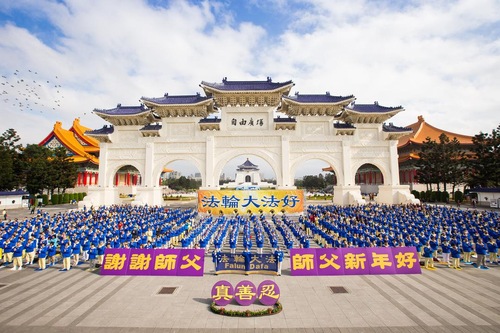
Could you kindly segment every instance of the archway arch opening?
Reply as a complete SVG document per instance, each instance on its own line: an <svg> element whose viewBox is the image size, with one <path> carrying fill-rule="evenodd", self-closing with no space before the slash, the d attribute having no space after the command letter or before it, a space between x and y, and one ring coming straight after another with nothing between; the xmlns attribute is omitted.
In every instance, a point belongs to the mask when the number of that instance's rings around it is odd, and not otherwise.
<svg viewBox="0 0 500 333"><path fill-rule="evenodd" d="M261 157L251 154L242 154L233 158L226 163L223 168L219 180L219 185L221 189L272 189L276 188L277 179L276 174L271 165Z"/></svg>
<svg viewBox="0 0 500 333"><path fill-rule="evenodd" d="M362 195L364 196L366 200L373 200L379 191L379 185L384 185L384 179L383 174L380 168L373 164L369 163L365 163L358 168L355 175L355 184L360 186L360 190Z"/></svg>
<svg viewBox="0 0 500 333"><path fill-rule="evenodd" d="M116 187L123 187L142 186L142 176L139 170L135 166L131 165L122 166L115 172L113 180L113 185Z"/></svg>
<svg viewBox="0 0 500 333"><path fill-rule="evenodd" d="M165 164L159 178L159 184L163 189L163 195L182 194L190 194L195 195L196 192L202 184L202 174L192 160L179 159Z"/></svg>
<svg viewBox="0 0 500 333"><path fill-rule="evenodd" d="M143 181L142 176L140 172L135 166L131 165L123 165L117 169L117 170L114 174L112 182L114 187L118 190L115 196L117 195L120 203L129 203L134 200L136 195L137 187L142 185Z"/></svg>
<svg viewBox="0 0 500 333"><path fill-rule="evenodd" d="M294 184L297 188L306 190L306 194L309 196L326 196L333 195L333 189L337 184L337 175L334 168L327 162L322 159L315 158L311 158L298 163L293 176L294 180Z"/></svg>

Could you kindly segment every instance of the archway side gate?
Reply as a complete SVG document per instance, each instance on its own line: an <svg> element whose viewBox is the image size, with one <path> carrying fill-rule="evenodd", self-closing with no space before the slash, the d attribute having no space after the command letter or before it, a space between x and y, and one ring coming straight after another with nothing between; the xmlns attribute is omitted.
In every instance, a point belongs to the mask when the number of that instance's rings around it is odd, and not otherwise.
<svg viewBox="0 0 500 333"><path fill-rule="evenodd" d="M219 83L210 83L203 81L200 86L206 94L168 96L153 98L142 97L140 106L123 106L118 104L116 108L103 110L95 109L94 113L113 125L85 133L100 141L99 183L89 193L82 205L111 205L119 202L117 190L113 185L112 180L117 167L123 164L134 165L141 173L143 181L136 189L136 204L163 205L162 191L158 181L164 165L179 159L188 160L196 165L202 176L202 190L219 190L219 177L226 163L243 152L261 157L274 169L277 180L277 189L295 189L293 177L299 164L308 159L321 159L331 166L337 177L337 184L334 188L334 203L341 205L363 204L359 185L354 184L356 171L361 165L368 163L376 165L383 174L384 184L379 186L378 202L390 204L418 202L410 192L408 186L400 185L397 155L397 138L409 133L411 129L385 125L385 121L404 109L400 107L387 107L377 104L355 104L355 96L334 96L329 94L289 95L293 81L274 82L269 78L263 81L230 81L225 78Z"/></svg>

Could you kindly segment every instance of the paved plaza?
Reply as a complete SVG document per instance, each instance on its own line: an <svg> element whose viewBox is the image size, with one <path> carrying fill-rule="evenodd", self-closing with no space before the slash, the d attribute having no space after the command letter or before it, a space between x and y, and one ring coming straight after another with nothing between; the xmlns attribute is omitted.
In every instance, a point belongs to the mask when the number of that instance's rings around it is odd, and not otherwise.
<svg viewBox="0 0 500 333"><path fill-rule="evenodd" d="M32 266L17 272L0 268L0 332L231 332L500 332L500 266L495 266L485 271L467 266L460 272L437 263L437 271L423 271L422 275L397 275L318 277L294 277L289 275L289 257L285 258L282 276L244 275L214 275L210 256L205 257L205 275L200 277L104 276L86 270L86 264L61 273L58 266L37 273ZM211 313L209 309L211 287L222 278L235 285L242 280L249 280L257 285L266 278L276 281L280 288L283 311L277 315L254 318L225 317ZM162 287L176 287L173 294L157 294ZM330 287L345 287L347 293L333 293ZM236 309L236 304L227 307Z"/></svg>

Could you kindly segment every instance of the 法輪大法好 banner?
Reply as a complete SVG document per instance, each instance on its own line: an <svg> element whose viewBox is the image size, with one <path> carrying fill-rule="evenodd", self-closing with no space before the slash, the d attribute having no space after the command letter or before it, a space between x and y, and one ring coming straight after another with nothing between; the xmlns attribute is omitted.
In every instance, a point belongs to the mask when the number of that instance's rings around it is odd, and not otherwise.
<svg viewBox="0 0 500 333"><path fill-rule="evenodd" d="M304 194L302 190L198 190L198 211L201 213L207 213L218 214L222 212L224 214L230 214L236 212L243 214L248 212L257 213L261 211L265 213L279 212L292 213L301 213L304 209Z"/></svg>
<svg viewBox="0 0 500 333"><path fill-rule="evenodd" d="M350 248L290 249L290 267L292 276L323 275L354 275L377 274L421 274L421 270L419 262L418 254L415 247L389 247L385 248Z"/></svg>

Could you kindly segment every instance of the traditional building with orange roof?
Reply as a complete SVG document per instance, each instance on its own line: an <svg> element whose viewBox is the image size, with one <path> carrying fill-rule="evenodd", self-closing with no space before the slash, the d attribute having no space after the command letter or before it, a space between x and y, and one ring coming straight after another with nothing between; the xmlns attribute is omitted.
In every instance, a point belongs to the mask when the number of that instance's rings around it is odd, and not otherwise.
<svg viewBox="0 0 500 333"><path fill-rule="evenodd" d="M78 174L76 186L87 186L96 185L98 181L99 149L99 142L93 138L85 136L84 133L89 129L81 125L78 118L74 120L73 125L70 130L62 129L62 122L58 121L54 124L53 130L48 134L46 138L39 143L40 146L44 146L51 149L62 148L66 149L67 154L73 162L78 164Z"/></svg>
<svg viewBox="0 0 500 333"><path fill-rule="evenodd" d="M471 136L455 133L435 127L426 122L423 116L418 116L417 122L411 124L407 126L412 131L407 135L403 136L399 139L398 148L400 175L400 180L401 184L409 184L411 190L426 190L426 188L422 186L417 186L417 169L416 162L419 158L419 153L424 142L429 138L434 141L439 142L439 137L444 133L451 141L455 138L459 141L463 150L470 151L473 144Z"/></svg>

